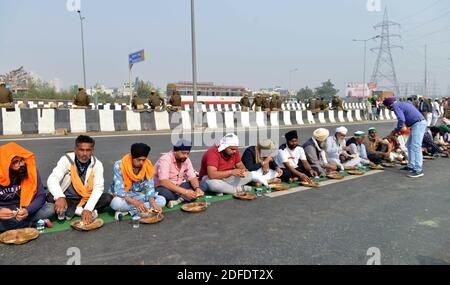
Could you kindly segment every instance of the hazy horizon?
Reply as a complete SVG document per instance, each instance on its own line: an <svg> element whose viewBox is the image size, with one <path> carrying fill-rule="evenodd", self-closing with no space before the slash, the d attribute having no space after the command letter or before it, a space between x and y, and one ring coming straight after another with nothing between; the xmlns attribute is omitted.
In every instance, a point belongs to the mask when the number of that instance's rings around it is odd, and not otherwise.
<svg viewBox="0 0 450 285"><path fill-rule="evenodd" d="M404 50L396 49L392 52L399 82L424 82L424 44L428 44L428 72L429 84L437 83L443 95L448 93L450 62L450 0L401 0L381 0L382 8L380 12L369 12L366 6L367 0L313 1L281 0L212 1L196 0L197 67L199 82L210 82L227 85L240 85L254 90L276 86L289 87L289 71L298 68L292 75L292 90L308 86L313 88L330 78L343 95L346 82L362 82L363 62L363 43L351 39L366 39L381 33L372 26L382 21L384 6L388 7L390 20L402 24L401 28L394 27L390 33L400 34L402 39L392 38L392 44L403 46ZM135 0L131 1L81 0L82 10L85 22L86 71L88 87L98 83L110 87L119 87L128 80L128 54L145 48L146 60L133 66L133 76L151 82L164 90L168 82L191 81L191 49L190 0L151 1ZM44 0L38 1L14 0L0 0L0 75L22 66L47 81L58 78L63 88L82 83L80 23L77 13L66 11L66 0ZM379 42L368 41L366 81L370 81L376 57L370 49L378 46Z"/></svg>

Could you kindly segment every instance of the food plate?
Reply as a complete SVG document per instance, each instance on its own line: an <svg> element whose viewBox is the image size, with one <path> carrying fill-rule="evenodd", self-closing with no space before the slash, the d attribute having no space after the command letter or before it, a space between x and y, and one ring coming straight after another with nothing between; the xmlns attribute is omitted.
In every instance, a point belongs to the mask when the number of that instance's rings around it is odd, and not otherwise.
<svg viewBox="0 0 450 285"><path fill-rule="evenodd" d="M103 226L104 222L102 219L98 218L88 225L84 225L84 224L81 220L73 221L71 224L71 225L75 230L82 231L90 231L95 230Z"/></svg>
<svg viewBox="0 0 450 285"><path fill-rule="evenodd" d="M385 168L383 166L377 165L375 166L370 166L370 169L375 170L382 170Z"/></svg>
<svg viewBox="0 0 450 285"><path fill-rule="evenodd" d="M23 229L18 229L7 231L1 234L0 235L0 242L7 244L12 244L19 245L24 244L39 237L39 231L33 228L21 228Z"/></svg>
<svg viewBox="0 0 450 285"><path fill-rule="evenodd" d="M393 163L382 163L382 166L389 168L395 167L395 164Z"/></svg>
<svg viewBox="0 0 450 285"><path fill-rule="evenodd" d="M279 191L288 190L289 188L289 186L282 184L270 184L270 189L275 191Z"/></svg>
<svg viewBox="0 0 450 285"><path fill-rule="evenodd" d="M161 213L147 212L149 213L143 213L139 214L140 218L141 216L140 223L145 224L152 224L157 223L163 220L164 219L164 215Z"/></svg>
<svg viewBox="0 0 450 285"><path fill-rule="evenodd" d="M302 183L300 184L306 187L318 187L320 184L318 182L312 181L303 181L299 182Z"/></svg>
<svg viewBox="0 0 450 285"><path fill-rule="evenodd" d="M351 170L347 172L351 175L364 175L365 173L361 171L357 170Z"/></svg>
<svg viewBox="0 0 450 285"><path fill-rule="evenodd" d="M337 179L337 180L345 178L344 177L344 176L337 172L330 172L327 176L327 178L332 179Z"/></svg>
<svg viewBox="0 0 450 285"><path fill-rule="evenodd" d="M426 160L435 160L435 157L429 156L423 156L423 159Z"/></svg>
<svg viewBox="0 0 450 285"><path fill-rule="evenodd" d="M448 158L449 158L449 154L447 153L443 153L442 152L441 157Z"/></svg>
<svg viewBox="0 0 450 285"><path fill-rule="evenodd" d="M207 206L206 202L191 202L193 203L189 203L182 205L181 209L184 211L193 213L197 213L202 212L206 210L208 206Z"/></svg>
<svg viewBox="0 0 450 285"><path fill-rule="evenodd" d="M251 200L255 200L257 196L255 194L248 192L238 192L234 194L233 197L237 199L251 201Z"/></svg>

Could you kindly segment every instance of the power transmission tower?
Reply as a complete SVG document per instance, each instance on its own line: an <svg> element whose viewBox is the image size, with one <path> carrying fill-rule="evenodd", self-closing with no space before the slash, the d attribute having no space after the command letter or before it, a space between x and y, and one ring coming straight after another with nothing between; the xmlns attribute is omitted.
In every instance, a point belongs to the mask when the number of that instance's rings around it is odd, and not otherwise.
<svg viewBox="0 0 450 285"><path fill-rule="evenodd" d="M385 8L383 20L382 22L374 26L375 29L381 28L381 33L379 36L380 42L380 46L376 48L372 48L371 51L378 51L378 56L374 68L372 76L371 81L377 83L377 90L389 90L394 91L397 96L400 95L398 82L392 55L391 50L395 48L402 48L401 46L391 45L391 37L402 37L397 34L390 34L390 26L400 26L400 24L390 21L389 22L387 8Z"/></svg>

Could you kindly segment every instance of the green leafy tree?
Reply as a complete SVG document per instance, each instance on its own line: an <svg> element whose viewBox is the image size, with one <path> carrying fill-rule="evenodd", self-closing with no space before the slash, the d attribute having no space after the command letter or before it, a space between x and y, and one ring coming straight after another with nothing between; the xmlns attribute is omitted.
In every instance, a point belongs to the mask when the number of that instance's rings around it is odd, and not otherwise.
<svg viewBox="0 0 450 285"><path fill-rule="evenodd" d="M330 79L322 83L322 86L315 88L315 95L320 98L322 97L327 100L331 100L333 96L338 95L336 94L340 91L339 90L334 88L334 84L332 83Z"/></svg>
<svg viewBox="0 0 450 285"><path fill-rule="evenodd" d="M149 98L152 87L151 89L151 83L149 82L145 82L142 80L140 80L137 85L136 88L136 93L138 97L143 98Z"/></svg>
<svg viewBox="0 0 450 285"><path fill-rule="evenodd" d="M296 96L297 100L306 100L314 97L314 91L310 88L307 86L298 91Z"/></svg>

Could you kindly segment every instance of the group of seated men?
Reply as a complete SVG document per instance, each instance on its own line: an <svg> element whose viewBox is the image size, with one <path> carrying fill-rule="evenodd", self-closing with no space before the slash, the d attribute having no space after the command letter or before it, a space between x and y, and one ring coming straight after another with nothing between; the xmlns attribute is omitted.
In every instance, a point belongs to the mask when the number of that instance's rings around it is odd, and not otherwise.
<svg viewBox="0 0 450 285"><path fill-rule="evenodd" d="M160 213L166 205L169 209L180 203L192 201L208 192L233 194L240 190L242 186L252 183L258 186L281 182L308 181L313 177L324 176L331 172L357 168L364 165L373 166L379 162L400 159L407 159L404 134L392 134L384 139L379 138L375 128L369 129L367 137L365 132L357 131L346 141L348 130L344 127L339 127L332 136L326 128L316 129L311 136L301 146L297 131L293 130L285 133L285 143L278 147L269 139L259 141L257 145L248 147L241 156L239 152L239 137L232 133L226 134L217 145L212 146L202 157L200 170L198 177L189 157L192 146L190 141L182 139L173 145L173 149L159 158L154 167L149 158L151 147L143 143L136 143L131 146L130 152L114 163L112 184L105 189L103 163L94 155L95 143L93 138L83 135L76 138L74 150L63 155L59 160L47 180L48 191L45 190L37 167L34 153L13 142L0 146L0 232L31 226L40 219L48 221L51 216L63 214L69 220L79 215L85 224L91 224L103 208L110 207L115 211L115 219L120 220L125 215L135 215L152 209ZM430 131L432 142L442 149L449 144L448 128L441 127Z"/></svg>

